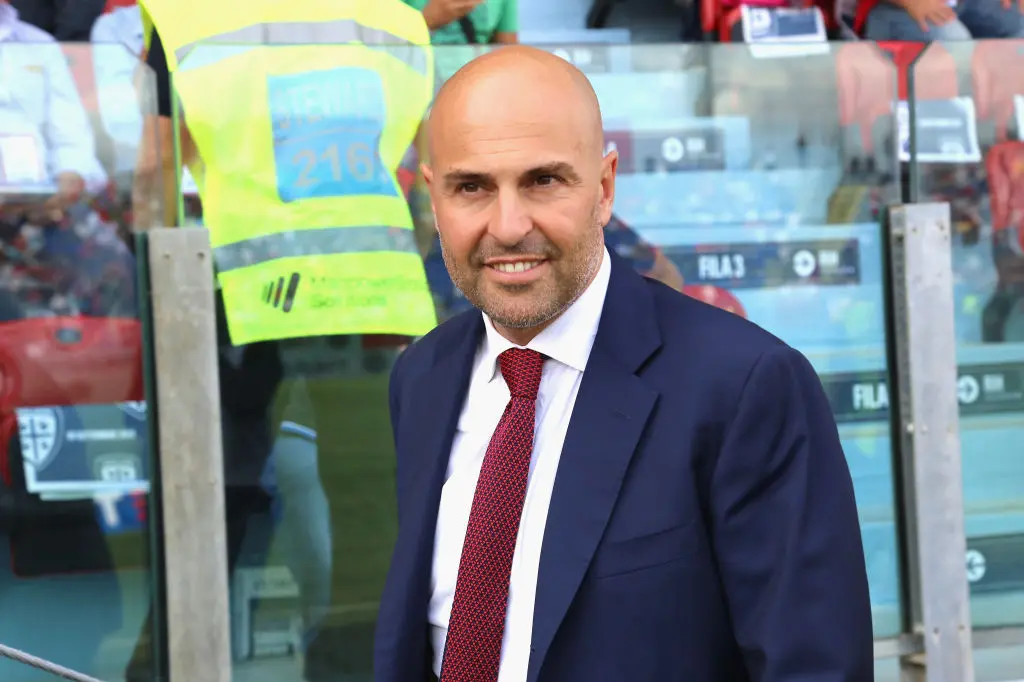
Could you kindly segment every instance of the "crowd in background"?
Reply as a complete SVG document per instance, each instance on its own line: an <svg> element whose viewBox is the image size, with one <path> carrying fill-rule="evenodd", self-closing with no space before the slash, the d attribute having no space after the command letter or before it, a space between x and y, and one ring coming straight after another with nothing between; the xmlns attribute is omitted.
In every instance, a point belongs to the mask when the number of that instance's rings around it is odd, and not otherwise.
<svg viewBox="0 0 1024 682"><path fill-rule="evenodd" d="M133 0L0 0L0 44L60 42L71 70L66 69L55 51L41 73L18 78L40 79L40 87L12 82L0 87L0 124L8 136L17 127L10 110L27 109L32 119L47 121L48 131L36 143L46 148L33 154L50 159L51 169L20 178L45 185L33 201L7 196L0 198L0 282L0 319L34 316L45 312L108 315L132 311L134 298L129 236L132 211L129 188L138 162L138 141L143 131L137 92L136 70L145 43L139 9ZM702 39L701 32L692 27L722 27L721 37L736 36L735 25L739 5L777 7L803 5L820 9L830 37L859 36L874 40L943 40L1024 36L1023 0L788 0L722 0L718 2L676 2L684 21L683 39ZM517 0L404 0L422 12L436 45L515 43L519 34ZM677 287L681 282L669 264L618 220L615 226L626 230L610 237L639 248L636 260L649 264L645 269ZM442 78L459 66L464 56L449 50L438 52L438 71ZM0 151L7 167L20 152L9 140ZM629 2L621 2L621 11L629 12ZM186 171L184 188L192 182ZM60 267L74 261L76 268ZM437 285L447 291L447 281Z"/></svg>

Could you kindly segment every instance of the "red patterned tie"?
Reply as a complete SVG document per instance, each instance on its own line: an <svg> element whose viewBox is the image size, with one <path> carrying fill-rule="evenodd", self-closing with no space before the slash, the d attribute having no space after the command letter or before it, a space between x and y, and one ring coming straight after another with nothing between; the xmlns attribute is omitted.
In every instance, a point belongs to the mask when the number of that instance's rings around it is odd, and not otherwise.
<svg viewBox="0 0 1024 682"><path fill-rule="evenodd" d="M514 348L501 353L497 361L510 391L511 397L488 446L476 488L460 563L443 660L441 682L495 682L498 675L513 556L525 497L534 438L536 401L545 357L534 350Z"/></svg>

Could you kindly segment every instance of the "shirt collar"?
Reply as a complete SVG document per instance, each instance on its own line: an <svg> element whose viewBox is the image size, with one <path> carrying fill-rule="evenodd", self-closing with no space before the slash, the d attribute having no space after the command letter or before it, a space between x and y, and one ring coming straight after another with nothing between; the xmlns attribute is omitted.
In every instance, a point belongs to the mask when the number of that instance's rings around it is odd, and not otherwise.
<svg viewBox="0 0 1024 682"><path fill-rule="evenodd" d="M610 279L611 265L607 250L603 248L601 265L595 278L577 300L525 347L534 350L557 362L568 366L580 372L584 371L596 336ZM498 376L497 358L504 351L517 346L498 333L489 317L484 313L486 335L483 340L481 370L486 373L486 381L492 381Z"/></svg>

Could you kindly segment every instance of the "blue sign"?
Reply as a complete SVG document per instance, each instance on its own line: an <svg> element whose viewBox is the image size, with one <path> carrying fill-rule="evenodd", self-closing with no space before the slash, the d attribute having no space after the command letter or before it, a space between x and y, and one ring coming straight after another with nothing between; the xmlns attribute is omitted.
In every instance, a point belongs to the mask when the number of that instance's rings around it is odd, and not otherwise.
<svg viewBox="0 0 1024 682"><path fill-rule="evenodd" d="M382 162L378 146L387 120L383 80L378 73L369 69L347 67L331 70L268 77L267 84L273 131L273 140L278 191L282 201L291 202L307 199L367 195L399 196L398 188Z"/></svg>
<svg viewBox="0 0 1024 682"><path fill-rule="evenodd" d="M110 405L91 405L21 408L16 410L27 491L37 494L56 493L93 494L148 490L148 459L146 413L145 402L133 402Z"/></svg>
<svg viewBox="0 0 1024 682"><path fill-rule="evenodd" d="M771 288L795 285L815 285L822 286L855 285L860 283L860 252L858 239L824 239L811 241L797 240L792 241L702 244L685 247L675 247L667 253L680 269L686 282L726 286L731 289Z"/></svg>

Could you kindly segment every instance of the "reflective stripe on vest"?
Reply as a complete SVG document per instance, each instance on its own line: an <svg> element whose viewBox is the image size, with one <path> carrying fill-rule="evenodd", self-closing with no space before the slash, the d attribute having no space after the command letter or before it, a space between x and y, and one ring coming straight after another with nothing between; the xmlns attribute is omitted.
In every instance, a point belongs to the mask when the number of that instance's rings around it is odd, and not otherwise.
<svg viewBox="0 0 1024 682"><path fill-rule="evenodd" d="M414 231L407 228L378 226L322 228L264 235L240 242L216 247L214 253L217 270L222 273L282 258L318 255L387 252L419 253Z"/></svg>
<svg viewBox="0 0 1024 682"><path fill-rule="evenodd" d="M318 45L341 45L349 43L360 43L362 47L380 50L401 60L420 74L427 75L429 61L424 46L416 45L397 35L384 30L366 26L350 18L325 22L280 22L255 24L208 37L200 41L178 47L173 54L180 65L192 51L199 47L207 47L233 45L240 47L270 45L291 45L295 46Z"/></svg>

